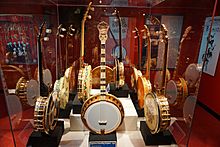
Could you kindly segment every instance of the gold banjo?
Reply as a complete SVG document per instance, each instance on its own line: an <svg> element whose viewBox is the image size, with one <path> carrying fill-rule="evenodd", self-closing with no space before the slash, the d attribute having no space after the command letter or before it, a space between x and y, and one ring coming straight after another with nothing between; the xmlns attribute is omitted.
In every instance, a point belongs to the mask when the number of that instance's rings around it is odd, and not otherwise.
<svg viewBox="0 0 220 147"><path fill-rule="evenodd" d="M146 94L144 98L144 110L146 121L146 123L152 134L154 134L165 130L169 127L170 123L170 111L168 102L166 97L164 95L166 94L151 92L147 94ZM166 77L167 59L168 41L167 30L164 24L162 24L161 29L162 29L163 41L165 44L165 50L164 59L165 61L163 66L163 70L162 74L163 79L162 82L164 87L165 85Z"/></svg>
<svg viewBox="0 0 220 147"><path fill-rule="evenodd" d="M141 110L144 106L144 99L145 95L151 92L152 90L152 88L150 80L150 74L151 58L151 44L150 33L148 28L145 24L144 26L144 36L143 36L145 40L145 43L147 43L147 50L146 54L147 52L146 58L147 56L146 61L147 61L146 66L146 75L144 76L139 76L137 82L138 96L138 100L139 108L141 108Z"/></svg>
<svg viewBox="0 0 220 147"><path fill-rule="evenodd" d="M120 101L114 96L106 92L106 80L105 51L105 43L107 39L107 34L109 27L109 25L105 22L103 21L99 23L97 27L99 31L99 38L101 42L101 57L100 84L100 94L95 95L86 100L83 105L81 111L81 117L82 121L84 124L91 132L99 134L106 134L110 133L114 131L122 124L124 117L124 110L122 105Z"/></svg>
<svg viewBox="0 0 220 147"><path fill-rule="evenodd" d="M184 33L180 42L178 56L177 54L177 59L175 69L174 71L172 80L168 81L167 85L166 86L166 96L168 99L169 104L173 106L179 106L177 107L183 106L185 99L188 95L188 90L187 83L183 77L177 76L177 68L179 61L179 57L181 52L182 46L182 44L188 35L192 30L192 27L190 26L186 28Z"/></svg>
<svg viewBox="0 0 220 147"><path fill-rule="evenodd" d="M80 61L80 69L78 75L78 83L77 87L78 99L82 102L83 102L88 98L90 97L90 91L92 87L92 80L91 65L84 63L84 38L85 22L87 18L92 18L90 17L92 16L88 15L89 11L90 10L94 11L94 9L92 6L91 8L92 2L90 2L84 15L81 25L81 44Z"/></svg>
<svg viewBox="0 0 220 147"><path fill-rule="evenodd" d="M137 89L137 83L138 77L142 76L142 72L140 71L141 65L141 61L140 46L140 37L138 29L137 30L136 26L134 31L136 35L135 38L137 38L138 42L138 69L134 66L132 66L131 77L131 84L132 90L133 88L136 93Z"/></svg>

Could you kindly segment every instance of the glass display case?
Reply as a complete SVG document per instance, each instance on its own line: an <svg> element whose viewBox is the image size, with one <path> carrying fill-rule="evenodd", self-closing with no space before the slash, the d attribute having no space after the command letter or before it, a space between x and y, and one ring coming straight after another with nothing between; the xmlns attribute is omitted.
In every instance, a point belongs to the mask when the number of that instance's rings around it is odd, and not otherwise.
<svg viewBox="0 0 220 147"><path fill-rule="evenodd" d="M42 0L38 1L30 0L11 1L3 0L0 4L0 53L1 103L0 128L1 142L2 146L26 146L31 135L36 128L36 124L34 120L37 97L42 94L40 83L43 81L51 92L57 92L59 101L59 118L69 118L72 109L79 109L73 102L77 99L80 104L79 112L87 114L85 103L91 98L91 90L108 89L112 83L116 85L118 92L125 87L129 90L129 97L134 106L139 118L145 121L138 121L137 131L139 135L143 145L159 145L161 144L149 144L146 138L149 132L155 138L167 131L174 141L169 143L187 147L189 140L195 107L199 90L202 71L213 76L218 62L218 44L216 40L218 36L219 16L212 17L215 4L215 0L203 0L199 2L182 0L141 0L137 1L119 0L78 1L74 0ZM120 102L120 98L107 96L110 104L105 106L121 110L113 113L121 113L120 117L123 118L124 112ZM96 28L101 21L105 21L108 25L106 40L100 37L102 28ZM81 120L87 128L88 122ZM26 82L25 89L19 88ZM103 69L107 73L102 77ZM133 142L133 146L140 145ZM119 101L113 102L115 98ZM89 127L90 132L94 130Z"/></svg>

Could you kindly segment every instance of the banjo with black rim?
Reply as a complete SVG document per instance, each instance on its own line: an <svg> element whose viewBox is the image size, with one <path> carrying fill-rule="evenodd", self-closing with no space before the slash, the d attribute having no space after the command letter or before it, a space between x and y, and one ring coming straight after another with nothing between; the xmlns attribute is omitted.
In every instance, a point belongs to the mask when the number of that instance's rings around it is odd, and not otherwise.
<svg viewBox="0 0 220 147"><path fill-rule="evenodd" d="M59 101L58 96L56 92L49 93L49 91L47 85L44 84L43 79L42 62L41 58L42 56L41 43L40 39L42 34L42 30L45 24L45 21L41 26L40 31L38 37L38 56L39 60L38 65L39 76L40 88L40 96L38 96L36 102L34 112L34 125L35 131L39 131L48 134L55 128L57 121L57 120L59 113Z"/></svg>
<svg viewBox="0 0 220 147"><path fill-rule="evenodd" d="M99 23L97 27L99 31L99 38L101 42L101 57L100 88L100 94L95 95L86 100L83 105L81 111L81 117L82 121L84 124L91 132L99 134L106 134L110 133L114 131L122 124L124 117L124 110L122 105L120 101L114 96L106 92L106 79L105 52L105 43L107 39L107 34L109 27L109 25L105 22L103 21Z"/></svg>

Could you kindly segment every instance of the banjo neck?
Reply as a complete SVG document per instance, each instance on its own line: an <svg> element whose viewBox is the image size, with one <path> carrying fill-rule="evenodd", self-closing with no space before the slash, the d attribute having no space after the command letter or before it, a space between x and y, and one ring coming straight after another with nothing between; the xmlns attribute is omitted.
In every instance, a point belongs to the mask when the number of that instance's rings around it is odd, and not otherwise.
<svg viewBox="0 0 220 147"><path fill-rule="evenodd" d="M80 61L80 67L83 67L84 61L84 37L85 33L84 35L85 29L85 23L87 18L91 19L91 16L89 15L88 14L90 10L93 11L94 11L94 9L92 6L91 8L92 2L90 2L85 13L81 23L81 43L80 58L81 58Z"/></svg>
<svg viewBox="0 0 220 147"><path fill-rule="evenodd" d="M188 26L185 30L183 35L180 41L179 48L179 52L178 50L177 55L176 62L173 75L173 79L177 79L177 68L179 63L179 59L182 48L182 45L184 41L188 35L191 31L192 30L192 26Z"/></svg>
<svg viewBox="0 0 220 147"><path fill-rule="evenodd" d="M45 27L45 22L43 22L40 28L39 35L38 33L37 40L38 56L38 72L39 70L38 75L39 79L40 91L40 96L47 96L49 95L48 88L44 83L43 80L43 71L42 62L42 58L41 39L43 31L44 25Z"/></svg>
<svg viewBox="0 0 220 147"><path fill-rule="evenodd" d="M101 69L100 72L100 89L101 95L105 95L106 91L106 69L105 54L105 44L101 43L101 56L100 61L101 59L100 64Z"/></svg>
<svg viewBox="0 0 220 147"><path fill-rule="evenodd" d="M108 37L107 33L109 28L109 25L105 22L103 21L99 23L97 27L99 31L99 38L101 42L101 50L100 67L101 67L100 74L100 93L102 97L103 95L102 99L105 99L106 93L106 61L105 54L106 56L105 45L106 41Z"/></svg>
<svg viewBox="0 0 220 147"><path fill-rule="evenodd" d="M122 62L123 59L122 54L122 39L121 35L122 37L121 30L122 30L121 27L121 20L119 11L116 9L115 10L114 14L115 14L118 20L119 30L119 59L118 57L119 62Z"/></svg>
<svg viewBox="0 0 220 147"><path fill-rule="evenodd" d="M145 40L145 44L147 41L147 50L146 54L147 52L146 59L147 63L146 64L146 79L149 80L150 80L150 74L151 60L151 43L150 32L147 26L148 25L144 25L144 36L143 36Z"/></svg>
<svg viewBox="0 0 220 147"><path fill-rule="evenodd" d="M166 75L167 65L168 51L168 37L167 33L168 31L165 25L163 23L161 26L162 31L161 29L162 33L162 42L164 42L165 46L163 59L164 59L163 63L162 78L162 87L164 88L166 84Z"/></svg>
<svg viewBox="0 0 220 147"><path fill-rule="evenodd" d="M141 59L140 46L140 37L139 30L137 28L136 26L134 31L135 33L135 38L137 38L138 44L137 48L138 46L138 68L140 71L141 67Z"/></svg>

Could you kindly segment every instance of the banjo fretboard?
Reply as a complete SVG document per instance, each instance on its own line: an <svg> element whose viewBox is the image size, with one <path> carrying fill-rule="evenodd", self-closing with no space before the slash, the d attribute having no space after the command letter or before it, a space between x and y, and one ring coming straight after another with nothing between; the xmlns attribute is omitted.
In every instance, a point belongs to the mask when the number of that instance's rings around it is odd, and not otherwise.
<svg viewBox="0 0 220 147"><path fill-rule="evenodd" d="M105 64L106 66L106 62L105 59L106 61L105 54L105 44L101 44L101 56L100 61L101 59L100 64L101 69L100 72L100 91L102 95L105 95L106 89L106 68Z"/></svg>

